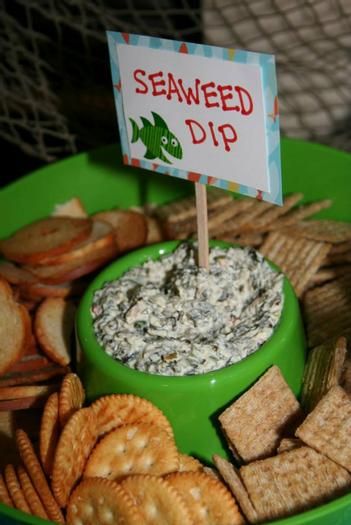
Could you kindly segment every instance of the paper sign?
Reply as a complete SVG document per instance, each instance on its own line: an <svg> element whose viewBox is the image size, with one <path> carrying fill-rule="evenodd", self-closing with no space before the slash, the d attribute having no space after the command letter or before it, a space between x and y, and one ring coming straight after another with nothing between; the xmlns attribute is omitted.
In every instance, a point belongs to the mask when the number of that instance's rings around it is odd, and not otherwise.
<svg viewBox="0 0 351 525"><path fill-rule="evenodd" d="M279 204L282 203L279 123L274 55L265 54L114 32L108 32L108 38L115 98L124 163L193 181L212 185Z"/></svg>

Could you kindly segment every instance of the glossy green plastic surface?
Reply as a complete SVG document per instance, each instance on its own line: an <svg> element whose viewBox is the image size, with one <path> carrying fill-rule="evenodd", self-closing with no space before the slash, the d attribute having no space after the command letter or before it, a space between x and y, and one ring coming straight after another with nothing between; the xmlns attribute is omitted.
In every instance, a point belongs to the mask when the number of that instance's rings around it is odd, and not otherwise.
<svg viewBox="0 0 351 525"><path fill-rule="evenodd" d="M219 370L195 376L173 377L148 374L127 367L109 357L96 341L93 330L92 317L90 313L94 292L102 287L104 283L115 280L131 267L138 266L150 258L155 259L174 250L179 243L172 241L139 249L114 262L101 272L88 288L79 306L76 324L82 359L82 365L79 371L86 389L87 398L91 400L104 394L117 393L131 393L145 398L157 405L165 414L172 424L177 445L182 452L210 462L213 454L225 454L227 449L224 444L217 420L219 414L240 394L253 384L258 377L274 364L280 368L286 380L296 395L298 395L302 380L305 358L305 342L301 317L297 299L289 282L285 278L284 287L284 305L280 321L271 338L257 351L240 362ZM225 246L219 242L211 244Z"/></svg>
<svg viewBox="0 0 351 525"><path fill-rule="evenodd" d="M126 207L147 202L166 202L192 191L192 183L127 167L122 165L120 151L117 145L112 145L105 148L72 157L41 169L0 190L0 238L8 236L20 226L51 213L55 204L65 201L74 196L80 197L88 211L92 212L115 206ZM305 202L328 198L333 199L333 205L320 213L318 217L333 218L351 222L351 155L319 145L296 140L282 139L282 168L284 193L303 192ZM286 519L275 521L274 525L349 525L351 521L351 493L317 508ZM25 524L40 525L48 522L23 513L0 504L0 523L4 525Z"/></svg>

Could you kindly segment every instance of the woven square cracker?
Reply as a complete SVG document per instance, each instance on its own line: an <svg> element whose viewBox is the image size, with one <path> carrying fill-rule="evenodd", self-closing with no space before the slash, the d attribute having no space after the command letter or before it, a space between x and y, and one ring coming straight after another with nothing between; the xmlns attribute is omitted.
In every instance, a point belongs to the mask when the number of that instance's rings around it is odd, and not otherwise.
<svg viewBox="0 0 351 525"><path fill-rule="evenodd" d="M302 407L306 413L311 412L316 405L327 392L332 387L340 383L342 376L347 349L346 341L346 337L338 337L320 345L310 350L305 367L304 374L302 391L300 401Z"/></svg>
<svg viewBox="0 0 351 525"><path fill-rule="evenodd" d="M289 233L296 236L308 238L313 240L322 241L333 243L343 243L351 240L351 224L338 221L328 220L311 220L307 221L304 221L297 223L293 226L289 227Z"/></svg>
<svg viewBox="0 0 351 525"><path fill-rule="evenodd" d="M287 384L278 367L272 366L250 389L228 407L219 417L220 423L229 442L244 462L266 457L274 453L283 435L297 419L301 414L299 404L290 388Z"/></svg>
<svg viewBox="0 0 351 525"><path fill-rule="evenodd" d="M309 282L323 263L331 247L331 244L302 238L297 238L282 232L277 231L269 234L259 250L263 255L275 263L286 274L294 288L296 294L300 297L307 288Z"/></svg>
<svg viewBox="0 0 351 525"><path fill-rule="evenodd" d="M351 477L347 471L329 459L309 447L303 446L267 459L254 462L240 469L240 475L245 485L251 500L257 511L260 521L285 517L305 510L321 504L340 495L350 489Z"/></svg>
<svg viewBox="0 0 351 525"><path fill-rule="evenodd" d="M347 393L339 386L334 386L321 400L310 414L306 418L296 431L296 436L313 448L317 450L351 472L351 400Z"/></svg>
<svg viewBox="0 0 351 525"><path fill-rule="evenodd" d="M329 208L332 204L332 200L328 199L323 200L302 205L294 208L284 215L284 217L280 217L276 220L270 223L269 227L267 229L270 231L277 230L293 225L306 218L310 217L324 209Z"/></svg>
<svg viewBox="0 0 351 525"><path fill-rule="evenodd" d="M342 335L346 337L349 335L351 324L351 279L349 275L345 275L333 281L307 291L303 298L303 305L305 325L307 334L308 346L313 347L325 342L334 337Z"/></svg>
<svg viewBox="0 0 351 525"><path fill-rule="evenodd" d="M243 514L250 523L256 523L258 520L258 516L247 491L241 479L238 471L235 466L223 458L217 455L213 455L213 461L221 476L230 489L239 505Z"/></svg>

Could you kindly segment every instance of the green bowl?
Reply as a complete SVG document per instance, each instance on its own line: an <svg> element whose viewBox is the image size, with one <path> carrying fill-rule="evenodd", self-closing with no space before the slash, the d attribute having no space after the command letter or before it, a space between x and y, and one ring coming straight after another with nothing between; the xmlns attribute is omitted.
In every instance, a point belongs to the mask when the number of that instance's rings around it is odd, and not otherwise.
<svg viewBox="0 0 351 525"><path fill-rule="evenodd" d="M124 208L130 206L139 206L145 203L164 203L193 192L192 184L186 181L129 167L123 165L121 153L117 143L109 146L76 155L48 165L24 177L0 190L0 238L6 237L25 224L50 214L57 203L64 202L74 196L80 197L89 213L117 206ZM303 192L303 203L329 198L333 200L333 206L318 213L318 218L328 218L351 222L350 198L351 194L351 155L322 145L283 137L281 141L283 190L284 194L292 192ZM328 503L291 517L275 521L270 525L349 525L351 521L351 493ZM29 515L0 503L0 525L52 525L51 522ZM196 431L192 426L188 433Z"/></svg>
<svg viewBox="0 0 351 525"><path fill-rule="evenodd" d="M302 380L305 357L305 342L303 328L297 299L291 285L285 277L283 286L284 302L281 318L271 338L254 353L239 362L225 368L199 375L189 376L165 376L150 374L129 368L106 354L94 336L91 308L95 291L99 289L108 281L115 280L132 267L138 266L149 259L156 259L165 254L172 252L179 244L176 240L146 247L135 251L115 261L101 272L90 285L82 298L78 311L76 323L77 338L80 349L80 359L79 372L85 386L87 399L91 401L104 394L119 393L135 394L151 401L163 411L173 426L177 445L182 452L194 455L202 460L210 462L213 454L227 454L227 449L217 423L218 414L272 365L278 365L286 380L296 395L298 395ZM211 242L213 246L229 247L229 243Z"/></svg>

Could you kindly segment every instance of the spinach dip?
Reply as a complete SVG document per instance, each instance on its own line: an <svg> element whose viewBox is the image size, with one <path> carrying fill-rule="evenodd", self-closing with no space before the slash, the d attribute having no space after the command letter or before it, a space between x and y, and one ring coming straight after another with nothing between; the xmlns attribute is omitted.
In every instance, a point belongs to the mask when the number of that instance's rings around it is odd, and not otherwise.
<svg viewBox="0 0 351 525"><path fill-rule="evenodd" d="M209 257L209 270L198 267L195 261L194 247L187 243L179 245L176 251L156 261L150 261L128 271L119 279L107 283L95 293L91 310L95 335L107 354L129 367L153 374L182 376L187 375L201 374L225 367L241 360L258 349L271 335L280 318L283 304L283 275L272 270L260 254L252 248L212 248Z"/></svg>

